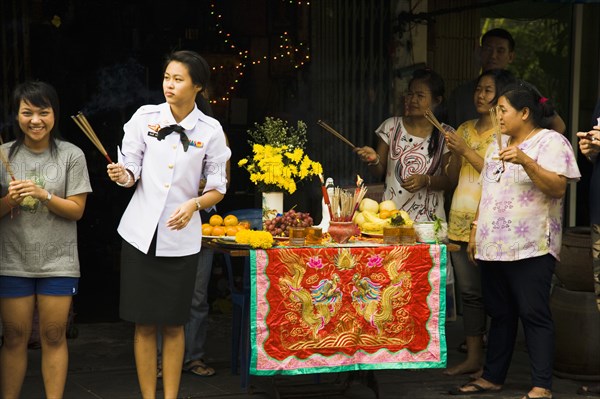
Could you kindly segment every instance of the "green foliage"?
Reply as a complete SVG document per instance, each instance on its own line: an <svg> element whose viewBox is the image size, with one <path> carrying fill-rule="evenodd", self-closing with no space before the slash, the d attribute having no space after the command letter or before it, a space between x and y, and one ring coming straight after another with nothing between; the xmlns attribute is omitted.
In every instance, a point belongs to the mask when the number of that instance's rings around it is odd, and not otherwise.
<svg viewBox="0 0 600 399"><path fill-rule="evenodd" d="M276 147L288 146L290 150L297 148L304 149L307 141L307 125L302 121L298 121L296 128L288 126L287 122L277 118L270 117L266 117L263 124L255 123L254 130L249 130L248 133L250 137L249 143L252 147L254 144L269 145Z"/></svg>
<svg viewBox="0 0 600 399"><path fill-rule="evenodd" d="M405 225L406 222L405 221L401 213L398 212L398 213L393 216L392 217L390 222L392 226L400 226Z"/></svg>

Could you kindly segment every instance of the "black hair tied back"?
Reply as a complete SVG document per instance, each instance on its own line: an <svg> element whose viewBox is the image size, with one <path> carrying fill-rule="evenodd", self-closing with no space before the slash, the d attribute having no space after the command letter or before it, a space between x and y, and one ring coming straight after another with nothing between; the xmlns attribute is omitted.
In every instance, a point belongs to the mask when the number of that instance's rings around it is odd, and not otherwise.
<svg viewBox="0 0 600 399"><path fill-rule="evenodd" d="M535 125L545 128L549 127L551 121L555 115L555 109L551 100L543 96L535 86L530 83L522 80L507 86L500 95L505 97L516 110L521 110L527 107L530 111L532 119Z"/></svg>

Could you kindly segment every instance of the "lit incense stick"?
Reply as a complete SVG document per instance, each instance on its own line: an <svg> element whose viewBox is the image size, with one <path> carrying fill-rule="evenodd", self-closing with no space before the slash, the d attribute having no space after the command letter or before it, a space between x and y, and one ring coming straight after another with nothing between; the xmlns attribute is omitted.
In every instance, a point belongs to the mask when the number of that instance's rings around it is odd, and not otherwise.
<svg viewBox="0 0 600 399"><path fill-rule="evenodd" d="M357 147L356 146L342 135L330 126L325 122L321 120L317 121L317 124L336 137L353 148L353 149Z"/></svg>
<svg viewBox="0 0 600 399"><path fill-rule="evenodd" d="M84 133L88 138L105 157L109 163L113 163L111 159L108 155L107 152L85 116L80 112L75 116L71 116L71 117L77 125Z"/></svg>

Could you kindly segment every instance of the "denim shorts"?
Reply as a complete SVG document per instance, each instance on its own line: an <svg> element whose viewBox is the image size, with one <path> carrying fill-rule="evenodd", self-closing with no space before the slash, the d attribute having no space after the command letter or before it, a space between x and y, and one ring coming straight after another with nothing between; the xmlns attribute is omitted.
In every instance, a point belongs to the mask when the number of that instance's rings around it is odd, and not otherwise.
<svg viewBox="0 0 600 399"><path fill-rule="evenodd" d="M79 278L73 277L59 277L37 278L6 276L0 276L0 297L9 298L37 295L70 296L77 294Z"/></svg>

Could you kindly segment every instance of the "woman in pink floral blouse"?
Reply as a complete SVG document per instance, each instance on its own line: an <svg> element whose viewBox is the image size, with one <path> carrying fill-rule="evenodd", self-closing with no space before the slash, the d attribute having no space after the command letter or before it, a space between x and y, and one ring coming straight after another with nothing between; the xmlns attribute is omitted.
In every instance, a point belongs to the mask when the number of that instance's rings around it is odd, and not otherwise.
<svg viewBox="0 0 600 399"><path fill-rule="evenodd" d="M510 364L520 319L523 327L531 365L532 387L526 398L551 398L554 343L554 328L549 303L552 276L561 245L563 209L563 200L568 182L577 181L580 176L572 147L567 138L553 130L545 129L554 114L554 109L547 98L540 95L536 88L524 81L505 88L498 101L498 112L503 139L501 149L496 142L488 148L481 176L482 193L477 216L472 226L468 252L481 268L483 297L486 310L491 318L486 359L482 377L449 392L456 395L466 395L488 391L499 391L504 383Z"/></svg>

